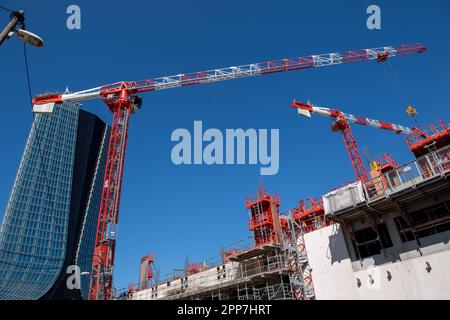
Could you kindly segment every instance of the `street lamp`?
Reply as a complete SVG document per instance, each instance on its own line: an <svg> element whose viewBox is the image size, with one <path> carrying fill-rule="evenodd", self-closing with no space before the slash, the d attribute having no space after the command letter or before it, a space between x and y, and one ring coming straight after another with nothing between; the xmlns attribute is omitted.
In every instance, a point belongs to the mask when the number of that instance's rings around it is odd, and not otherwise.
<svg viewBox="0 0 450 320"><path fill-rule="evenodd" d="M37 35L33 33L23 29L18 29L17 28L16 33L17 38L26 43L35 47L39 48L43 47L44 43L42 38L41 38Z"/></svg>
<svg viewBox="0 0 450 320"><path fill-rule="evenodd" d="M91 280L95 277L94 276L91 272L87 271L83 272L81 272L80 276L89 276L90 281ZM103 272L99 275L97 275L97 277L101 277L102 281L103 289L104 291L106 287L104 276L105 276L105 273ZM106 300L106 296L104 294L104 300Z"/></svg>
<svg viewBox="0 0 450 320"><path fill-rule="evenodd" d="M89 271L85 271L81 272L80 276L89 276L90 283L91 281L95 281L95 278L99 279L103 287L103 300L107 301L105 292L106 290L106 281L105 277L108 276L110 276L110 273L103 270L104 263L103 262L103 257L99 255L94 254L93 257L94 258L96 257L100 259L100 264L102 267L100 274L95 275L91 272Z"/></svg>
<svg viewBox="0 0 450 320"><path fill-rule="evenodd" d="M29 31L25 30L25 25L24 23L25 19L23 9L18 11L13 11L10 16L10 21L0 34L0 45L7 39L11 37L15 30L17 38L25 43L35 47L39 48L43 47L44 43L43 39L37 35ZM17 29L16 28L17 25L21 25L21 28Z"/></svg>

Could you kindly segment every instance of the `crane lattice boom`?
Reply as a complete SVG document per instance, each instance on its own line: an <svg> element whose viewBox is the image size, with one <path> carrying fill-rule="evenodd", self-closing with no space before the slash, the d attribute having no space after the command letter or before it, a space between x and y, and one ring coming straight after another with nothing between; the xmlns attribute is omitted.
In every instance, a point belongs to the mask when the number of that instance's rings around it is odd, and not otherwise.
<svg viewBox="0 0 450 320"><path fill-rule="evenodd" d="M120 82L90 89L67 94L57 95L46 95L33 99L33 103L39 105L51 103L73 102L101 98L105 98L112 95L117 95L125 89L129 95L172 88L202 84L268 74L304 69L321 67L356 62L375 60L382 62L391 57L408 55L426 52L426 47L419 43L411 45L389 46L385 47L375 48L306 56L288 59L284 59L211 70L163 77L147 80L124 82Z"/></svg>

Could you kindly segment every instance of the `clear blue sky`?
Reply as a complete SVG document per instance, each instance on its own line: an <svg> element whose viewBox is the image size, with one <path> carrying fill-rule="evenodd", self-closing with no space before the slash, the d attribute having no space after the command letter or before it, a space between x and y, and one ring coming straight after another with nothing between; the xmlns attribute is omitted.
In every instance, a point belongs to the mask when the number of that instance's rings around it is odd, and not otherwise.
<svg viewBox="0 0 450 320"><path fill-rule="evenodd" d="M5 0L2 5L26 11L28 29L45 36L46 48L29 50L33 95L49 90L63 91L67 85L74 91L123 80L136 80L302 55L417 42L422 42L430 48L426 54L392 59L391 63L401 79L400 85L393 85L382 66L374 62L300 71L145 94L143 108L132 118L124 178L115 274L116 285L123 287L137 280L139 258L148 252L155 252L157 265L163 274L183 265L187 255L191 261L199 261L218 254L221 246L249 236L243 197L256 191L261 182L271 192L280 194L283 211L294 207L298 200L311 196L316 197L353 178L353 172L340 136L329 131L330 121L321 117L310 120L298 117L289 104L294 99L310 99L318 105L340 107L345 111L412 126L404 110L407 104L413 104L420 112L419 121L425 124L441 117L449 121L450 81L450 4L449 0L423 1L270 1L266 0L252 1L135 1L19 1ZM202 120L205 128L280 128L280 170L277 175L260 177L259 166L175 166L171 161L171 132L179 127L192 130L193 120ZM28 97L21 43L13 38L0 48L2 65L0 93L2 98L0 137L2 148L0 179L0 204L5 207L32 121ZM367 146L373 156L388 151L402 163L413 158L402 137L375 129L353 126L360 148ZM75 3L82 9L82 30L73 32L66 28L66 7ZM382 30L367 30L365 9L371 4L379 4L382 11ZM108 121L112 118L101 101L84 103L85 108ZM9 18L7 12L0 12L0 21L3 26Z"/></svg>

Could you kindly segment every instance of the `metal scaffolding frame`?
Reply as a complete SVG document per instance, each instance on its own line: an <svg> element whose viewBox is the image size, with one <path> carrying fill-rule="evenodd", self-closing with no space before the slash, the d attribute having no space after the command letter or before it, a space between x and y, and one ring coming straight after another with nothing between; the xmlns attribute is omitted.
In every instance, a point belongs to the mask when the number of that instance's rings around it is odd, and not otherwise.
<svg viewBox="0 0 450 320"><path fill-rule="evenodd" d="M283 239L284 249L287 255L290 269L289 278L293 293L295 299L302 300L311 300L315 298L314 289L312 279L312 271L310 267L304 237L305 230L300 224L296 222L292 215L282 217L287 223L287 228L285 228L285 233Z"/></svg>
<svg viewBox="0 0 450 320"><path fill-rule="evenodd" d="M254 232L252 242L232 246L228 249L222 248L220 257L216 263L205 263L208 267L199 272L190 273L186 271L184 275L163 280L159 284L163 286L158 291L158 285L152 287L151 294L146 292L142 298L159 299L227 299L250 300L291 300L295 299L308 300L315 298L311 272L305 245L304 235L308 230L292 213L288 216L280 215L278 209L280 203L278 195L270 195L264 189L260 189L255 198L246 197L246 207L249 211L249 229ZM162 290L161 294L157 293Z"/></svg>
<svg viewBox="0 0 450 320"><path fill-rule="evenodd" d="M165 294L158 294L158 286L154 286L146 291L143 299L214 299L265 300L294 299L299 296L293 291L298 280L290 275L298 269L292 263L292 251L296 251L300 259L301 255L298 249L288 247L284 245L268 245L263 248L255 247L242 251L235 256L231 257L231 261L235 263L234 268L224 264L216 266L217 272L217 279L210 273L201 273L171 280L170 289L166 289Z"/></svg>
<svg viewBox="0 0 450 320"><path fill-rule="evenodd" d="M257 288L252 285L249 286L246 282L243 286L237 286L238 300L293 300L292 288L290 283L286 283L281 279L281 282L269 285L268 283L258 288Z"/></svg>

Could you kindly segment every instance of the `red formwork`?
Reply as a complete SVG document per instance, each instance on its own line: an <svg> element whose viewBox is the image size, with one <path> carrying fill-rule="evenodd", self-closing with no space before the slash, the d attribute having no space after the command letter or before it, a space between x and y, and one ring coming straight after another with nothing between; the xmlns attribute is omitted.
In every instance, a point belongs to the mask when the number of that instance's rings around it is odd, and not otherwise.
<svg viewBox="0 0 450 320"><path fill-rule="evenodd" d="M299 201L299 206L290 210L291 217L303 228L304 233L308 233L327 226L331 225L332 222L326 219L324 209L322 198L315 199L308 198L307 203L303 200Z"/></svg>
<svg viewBox="0 0 450 320"><path fill-rule="evenodd" d="M278 195L271 195L262 188L255 195L246 197L245 201L246 207L249 211L249 230L253 232L254 236L255 245L259 246L270 243L276 243L278 244L282 242L282 229L279 214L280 199Z"/></svg>
<svg viewBox="0 0 450 320"><path fill-rule="evenodd" d="M186 266L186 271L187 275L190 275L198 273L203 270L203 264L201 263L194 262L192 263L187 263Z"/></svg>
<svg viewBox="0 0 450 320"><path fill-rule="evenodd" d="M149 287L149 283L153 280L154 280L155 274L155 270L154 264L155 260L155 256L153 253L149 253L149 254L141 258L141 272L139 281L141 282L141 281L145 282L144 288L139 288L141 289L145 289Z"/></svg>
<svg viewBox="0 0 450 320"><path fill-rule="evenodd" d="M380 174L382 174L391 170L395 169L399 167L399 165L398 161L393 158L390 154L386 153L384 153L384 154L377 157L375 161L376 161L379 167Z"/></svg>

